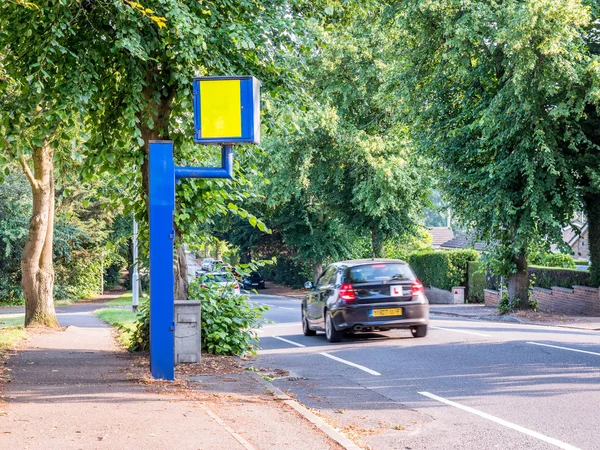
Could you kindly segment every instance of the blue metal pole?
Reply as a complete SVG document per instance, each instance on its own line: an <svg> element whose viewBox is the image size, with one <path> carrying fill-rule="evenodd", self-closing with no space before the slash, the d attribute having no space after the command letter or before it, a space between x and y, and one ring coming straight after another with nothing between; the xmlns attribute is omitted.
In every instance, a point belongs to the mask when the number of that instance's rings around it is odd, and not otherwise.
<svg viewBox="0 0 600 450"><path fill-rule="evenodd" d="M150 363L152 376L157 379L174 380L174 273L173 269L174 253L174 238L173 221L175 202L175 178L173 156L173 141L149 141L149 211L150 265Z"/></svg>
<svg viewBox="0 0 600 450"><path fill-rule="evenodd" d="M176 179L185 178L233 178L233 150L231 145L223 145L221 153L221 168L193 167L175 167L175 175Z"/></svg>

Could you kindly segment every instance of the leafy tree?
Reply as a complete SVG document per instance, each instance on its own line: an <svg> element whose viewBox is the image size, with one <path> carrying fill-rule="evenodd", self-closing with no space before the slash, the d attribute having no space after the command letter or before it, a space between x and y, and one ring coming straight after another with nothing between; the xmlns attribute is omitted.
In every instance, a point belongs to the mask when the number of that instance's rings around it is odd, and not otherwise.
<svg viewBox="0 0 600 450"><path fill-rule="evenodd" d="M284 98L295 76L288 63L289 55L303 48L313 25L306 18L312 14L311 3L279 1L212 2L207 4L191 1L175 3L165 0L152 0L146 5L122 0L102 0L87 2L46 0L38 2L6 2L0 6L0 89L3 93L0 120L1 145L11 159L19 161L31 185L33 194L33 217L30 223L29 239L22 257L22 281L26 304L25 324L57 325L52 296L54 277L52 262L56 162L69 168L69 159L76 157L84 141L87 168L81 173L85 177L104 169L123 177L133 167L142 169L142 185L147 193L147 153L149 140L174 138L180 163L198 161L190 141L191 79L194 75L248 73L261 79L274 98ZM179 191L188 202L195 205L194 194L209 191L212 184L183 183ZM197 216L183 212L178 221L179 237ZM200 197L207 213L214 211L215 199L208 194ZM141 197L132 193L129 200Z"/></svg>
<svg viewBox="0 0 600 450"><path fill-rule="evenodd" d="M446 193L456 217L494 247L498 273L509 275L509 296L527 306L527 254L529 245L543 235L549 243L561 241L560 226L566 224L577 207L579 174L574 168L573 159L582 150L570 134L575 123L582 117L584 96L573 95L583 88L590 62L581 31L590 24L589 10L576 0L554 2L549 0L461 2L450 0L426 3L409 0L398 3L393 19L399 26L398 62L389 81L412 114L416 142L433 157ZM572 154L562 150L567 142Z"/></svg>
<svg viewBox="0 0 600 450"><path fill-rule="evenodd" d="M12 2L5 2L1 5L0 22L0 118L0 145L7 157L0 160L0 164L19 163L31 186L32 194L32 215L29 225L28 239L22 254L22 286L26 304L25 325L58 326L55 315L53 300L54 269L52 260L53 248L55 192L55 163L69 160L76 153L81 140L82 120L96 74L89 62L94 59L94 49L85 45L96 32L78 13L84 9L81 4L47 1L39 4Z"/></svg>
<svg viewBox="0 0 600 450"><path fill-rule="evenodd" d="M423 160L413 150L406 127L402 123L402 112L400 106L389 101L389 93L384 87L388 68L395 58L393 51L395 31L391 24L376 21L384 9L384 3L372 2L369 8L356 16L348 26L333 30L321 55L314 63L313 75L315 95L319 102L333 109L337 118L336 145L324 152L339 180L338 187L341 195L337 207L357 233L369 232L373 256L382 257L384 242L416 234L418 221L424 206L428 205L429 175Z"/></svg>

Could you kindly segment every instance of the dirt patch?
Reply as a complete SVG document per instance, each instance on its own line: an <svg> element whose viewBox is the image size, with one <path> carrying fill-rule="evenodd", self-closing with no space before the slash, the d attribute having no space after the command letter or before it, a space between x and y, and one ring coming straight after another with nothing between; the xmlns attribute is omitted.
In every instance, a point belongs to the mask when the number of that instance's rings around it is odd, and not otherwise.
<svg viewBox="0 0 600 450"><path fill-rule="evenodd" d="M547 324L567 325L572 324L582 324L594 322L599 322L599 317L590 317L572 316L555 313L551 313L529 310L523 310L514 312L508 315L531 322L535 322Z"/></svg>
<svg viewBox="0 0 600 450"><path fill-rule="evenodd" d="M304 297L307 291L304 289L294 289L287 286L281 285L276 284L271 282L265 282L265 289L257 291L259 294L288 296L300 298Z"/></svg>

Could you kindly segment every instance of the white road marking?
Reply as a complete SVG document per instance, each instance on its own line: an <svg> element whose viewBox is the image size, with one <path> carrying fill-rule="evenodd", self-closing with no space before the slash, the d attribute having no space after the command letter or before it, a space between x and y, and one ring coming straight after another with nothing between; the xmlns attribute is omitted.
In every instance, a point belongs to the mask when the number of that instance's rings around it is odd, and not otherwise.
<svg viewBox="0 0 600 450"><path fill-rule="evenodd" d="M366 372L372 375L378 376L382 375L381 374L364 366L354 363L351 362L324 352L322 352L318 354L320 354L329 358L348 365L357 368Z"/></svg>
<svg viewBox="0 0 600 450"><path fill-rule="evenodd" d="M306 347L305 345L294 342L278 336L270 336L272 337L279 340L296 346L301 347Z"/></svg>
<svg viewBox="0 0 600 450"><path fill-rule="evenodd" d="M278 308L283 309L295 311L298 311L298 308L287 307L283 307L279 306Z"/></svg>
<svg viewBox="0 0 600 450"><path fill-rule="evenodd" d="M565 350L582 353L600 356L600 353L593 352L576 349L545 344L533 342L527 342L527 344L531 344L534 345L547 347Z"/></svg>
<svg viewBox="0 0 600 450"><path fill-rule="evenodd" d="M492 337L492 335L485 334L473 332L468 331L451 329L439 327L432 326L429 328L440 330L455 332L469 334L486 337Z"/></svg>
<svg viewBox="0 0 600 450"><path fill-rule="evenodd" d="M427 392L418 392L422 395L454 407L476 415L483 418L533 437L566 450L580 450L579 448L550 437L544 435L535 431L528 429L488 414L477 410L443 398Z"/></svg>

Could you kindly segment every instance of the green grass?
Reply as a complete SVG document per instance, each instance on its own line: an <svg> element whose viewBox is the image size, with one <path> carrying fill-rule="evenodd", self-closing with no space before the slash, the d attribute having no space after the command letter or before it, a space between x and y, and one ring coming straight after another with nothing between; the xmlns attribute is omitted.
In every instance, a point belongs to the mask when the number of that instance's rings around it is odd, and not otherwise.
<svg viewBox="0 0 600 450"><path fill-rule="evenodd" d="M131 291L127 291L119 297L106 303L107 305L112 306L131 306L132 304L132 295ZM140 303L145 299L147 298L147 295L144 295L140 296Z"/></svg>
<svg viewBox="0 0 600 450"><path fill-rule="evenodd" d="M133 331L135 327L135 322L137 318L137 314L127 309L100 309L94 312L95 315L102 320L119 329L120 333L119 340L123 346L127 348L130 345Z"/></svg>
<svg viewBox="0 0 600 450"><path fill-rule="evenodd" d="M5 314L0 316L0 350L8 349L21 340L25 338L26 334L23 324L24 322L24 314Z"/></svg>

